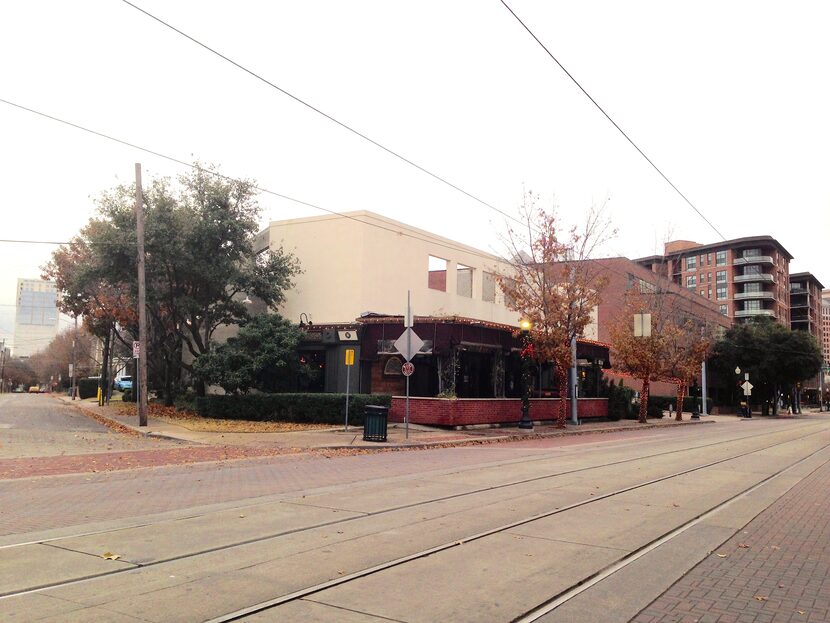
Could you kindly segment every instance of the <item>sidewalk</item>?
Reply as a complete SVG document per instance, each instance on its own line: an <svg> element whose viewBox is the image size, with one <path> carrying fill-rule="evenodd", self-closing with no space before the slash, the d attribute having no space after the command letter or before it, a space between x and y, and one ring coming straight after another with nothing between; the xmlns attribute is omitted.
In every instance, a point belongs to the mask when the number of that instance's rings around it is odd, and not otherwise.
<svg viewBox="0 0 830 623"><path fill-rule="evenodd" d="M631 420L600 422L589 421L578 426L568 423L565 429L560 429L549 423L538 425L527 431L515 427L485 428L466 430L449 430L409 424L408 431L402 423L389 423L386 442L364 441L362 427L349 427L348 432L341 427L280 432L207 432L191 430L184 425L150 417L146 427L138 427L137 415L123 415L115 406L99 407L95 402L72 400L64 395L60 399L83 410L96 418L124 431L151 437L172 439L192 444L317 450L357 448L367 450L437 447L456 445L470 445L593 433L604 433L709 423L721 420L735 421L736 416L705 416L695 421L685 412L683 422L677 422L672 418L653 419L644 425Z"/></svg>

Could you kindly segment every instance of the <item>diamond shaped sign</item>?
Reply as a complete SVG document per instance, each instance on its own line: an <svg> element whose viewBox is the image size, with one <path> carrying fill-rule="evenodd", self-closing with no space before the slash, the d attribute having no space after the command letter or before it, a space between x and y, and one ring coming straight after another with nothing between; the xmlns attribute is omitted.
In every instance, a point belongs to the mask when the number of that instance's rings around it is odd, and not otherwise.
<svg viewBox="0 0 830 623"><path fill-rule="evenodd" d="M398 352L403 356L406 361L410 361L421 349L425 343L417 335L412 328L407 328L399 338L393 343Z"/></svg>

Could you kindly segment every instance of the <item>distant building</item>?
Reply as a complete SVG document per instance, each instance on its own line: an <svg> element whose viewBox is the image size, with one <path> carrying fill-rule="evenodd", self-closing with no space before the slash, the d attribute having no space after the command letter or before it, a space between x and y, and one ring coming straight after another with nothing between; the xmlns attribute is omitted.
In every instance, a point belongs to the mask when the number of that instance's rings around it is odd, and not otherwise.
<svg viewBox="0 0 830 623"><path fill-rule="evenodd" d="M822 300L821 296L823 285L815 276L808 272L790 274L790 313L792 330L803 330L814 336L819 344L823 345L822 308ZM820 380L818 374L815 377L807 380L801 385L808 392L819 390Z"/></svg>
<svg viewBox="0 0 830 623"><path fill-rule="evenodd" d="M57 306L57 289L55 283L34 279L25 279L19 278L17 282L16 311L13 346L13 355L17 357L28 357L40 350L44 349L57 334L59 325L59 316Z"/></svg>
<svg viewBox="0 0 830 623"><path fill-rule="evenodd" d="M822 350L825 369L824 385L826 393L830 388L830 289L823 289L821 297L821 314L822 336Z"/></svg>
<svg viewBox="0 0 830 623"><path fill-rule="evenodd" d="M772 236L752 236L705 245L690 241L679 240L666 243L663 256L652 256L635 260L641 265L666 276L677 284L717 304L722 314L739 322L764 315L790 328L789 299L789 262L793 256Z"/></svg>

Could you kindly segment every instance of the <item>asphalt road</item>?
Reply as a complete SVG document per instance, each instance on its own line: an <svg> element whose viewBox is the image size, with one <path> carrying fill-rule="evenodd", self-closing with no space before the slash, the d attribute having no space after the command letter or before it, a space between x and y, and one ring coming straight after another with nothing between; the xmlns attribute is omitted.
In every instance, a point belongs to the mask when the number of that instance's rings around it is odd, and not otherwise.
<svg viewBox="0 0 830 623"><path fill-rule="evenodd" d="M830 465L830 420L823 415L801 419L732 421L709 425L494 445L328 458L300 455L0 481L0 619L15 621L435 621L630 621L695 566L769 507Z"/></svg>

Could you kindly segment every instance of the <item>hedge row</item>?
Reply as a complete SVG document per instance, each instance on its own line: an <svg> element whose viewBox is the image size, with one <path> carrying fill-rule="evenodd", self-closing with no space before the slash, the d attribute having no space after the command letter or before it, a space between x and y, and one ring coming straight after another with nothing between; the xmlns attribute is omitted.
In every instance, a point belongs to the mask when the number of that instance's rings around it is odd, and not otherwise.
<svg viewBox="0 0 830 623"><path fill-rule="evenodd" d="M653 395L649 397L649 417L663 417L651 414L653 409L655 413L664 411L668 412L670 404L674 412L676 412L677 400L677 396L657 396ZM683 412L697 412L700 407L700 398L685 396L683 404ZM711 408L711 401L707 401L707 407Z"/></svg>
<svg viewBox="0 0 830 623"><path fill-rule="evenodd" d="M280 393L276 394L219 395L192 398L192 407L200 416L218 419L330 424L335 425L344 423L345 394L331 393ZM388 407L391 405L391 395L383 394L352 394L349 399L349 423L358 426L363 424L364 406L369 405L380 405Z"/></svg>

